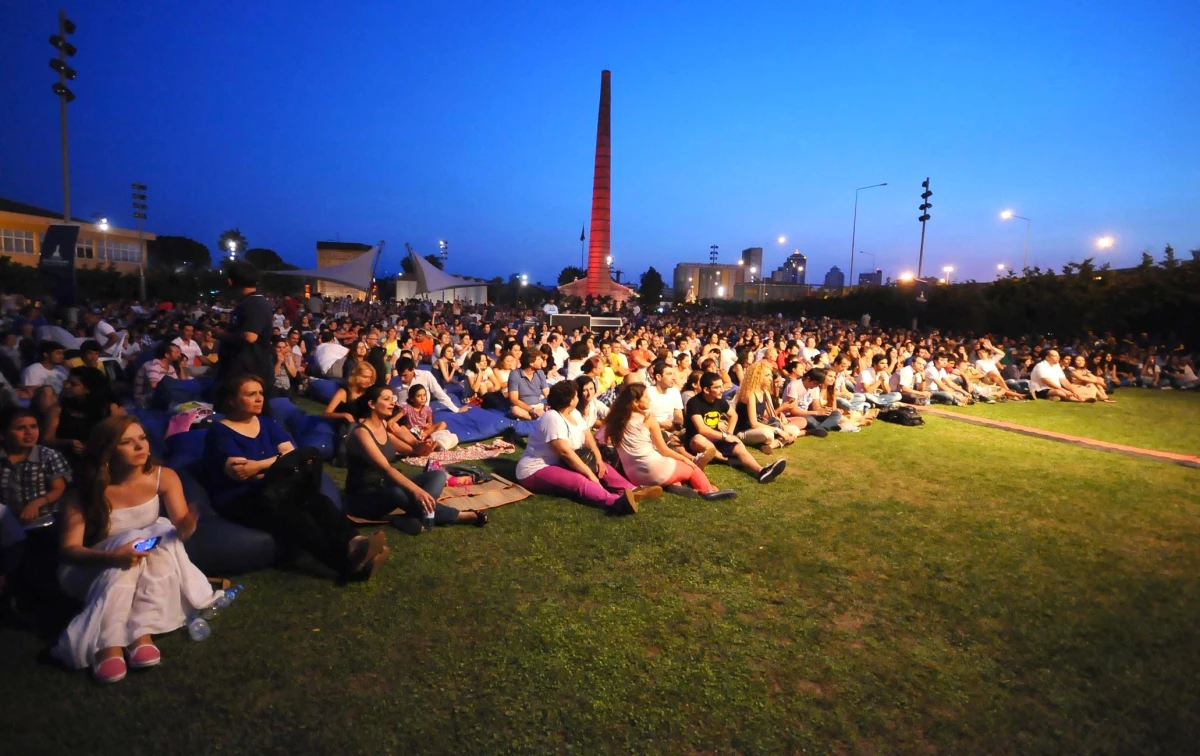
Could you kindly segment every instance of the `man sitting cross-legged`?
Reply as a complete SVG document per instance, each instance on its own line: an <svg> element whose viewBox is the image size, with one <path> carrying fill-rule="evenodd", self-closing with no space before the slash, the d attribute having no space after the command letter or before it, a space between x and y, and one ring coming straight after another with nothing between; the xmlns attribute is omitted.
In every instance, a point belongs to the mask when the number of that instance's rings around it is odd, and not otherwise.
<svg viewBox="0 0 1200 756"><path fill-rule="evenodd" d="M819 391L826 381L827 370L820 368L813 368L803 372L799 361L791 360L785 366L784 371L788 381L784 390L784 401L781 405L780 412L787 417L788 421L806 430L808 436L823 437L830 431L838 430L841 417L840 411L821 408L819 400Z"/></svg>
<svg viewBox="0 0 1200 756"><path fill-rule="evenodd" d="M1078 388L1068 381L1059 362L1059 354L1056 350L1052 349L1045 353L1044 359L1035 366L1030 376L1030 384L1032 395L1039 399L1049 399L1053 401L1082 402L1086 401L1095 402L1095 397L1087 398L1081 394Z"/></svg>
<svg viewBox="0 0 1200 756"><path fill-rule="evenodd" d="M786 468L786 460L780 459L765 467L761 466L748 451L744 443L727 430L736 425L735 411L722 396L723 383L719 375L712 373L704 373L700 380L700 392L689 400L685 412L684 442L688 450L710 460L714 459L741 467L751 474L761 483L770 483Z"/></svg>

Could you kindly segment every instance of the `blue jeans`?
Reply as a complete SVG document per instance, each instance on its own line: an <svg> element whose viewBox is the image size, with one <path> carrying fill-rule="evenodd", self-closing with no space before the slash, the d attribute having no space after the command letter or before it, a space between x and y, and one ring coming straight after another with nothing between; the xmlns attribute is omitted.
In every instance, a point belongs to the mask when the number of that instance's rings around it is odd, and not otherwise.
<svg viewBox="0 0 1200 756"><path fill-rule="evenodd" d="M953 394L943 391L931 391L931 403L956 405L960 404Z"/></svg>
<svg viewBox="0 0 1200 756"><path fill-rule="evenodd" d="M888 408L893 406L901 401L902 397L899 392L891 392L882 394L863 394L864 397L867 402L877 407L884 408Z"/></svg>
<svg viewBox="0 0 1200 756"><path fill-rule="evenodd" d="M839 396L836 400L836 403L839 408L848 412L861 412L864 408L867 402L866 395L856 393L848 400Z"/></svg>
<svg viewBox="0 0 1200 756"><path fill-rule="evenodd" d="M833 411L827 417L821 418L814 416L806 416L805 418L808 429L822 429L828 431L838 430L841 417L841 412Z"/></svg>
<svg viewBox="0 0 1200 756"><path fill-rule="evenodd" d="M1026 379L1008 379L1004 381L1009 389L1024 394L1029 394L1030 388L1030 382Z"/></svg>
<svg viewBox="0 0 1200 756"><path fill-rule="evenodd" d="M406 515L419 518L424 516L423 508L409 491L396 485L390 483L374 490L347 495L347 512L354 516L366 519L384 519L393 511L397 509L404 511ZM438 498L444 489L448 476L444 470L431 470L411 477L411 481L434 498ZM434 519L436 524L448 524L457 521L459 509L439 504L435 508Z"/></svg>

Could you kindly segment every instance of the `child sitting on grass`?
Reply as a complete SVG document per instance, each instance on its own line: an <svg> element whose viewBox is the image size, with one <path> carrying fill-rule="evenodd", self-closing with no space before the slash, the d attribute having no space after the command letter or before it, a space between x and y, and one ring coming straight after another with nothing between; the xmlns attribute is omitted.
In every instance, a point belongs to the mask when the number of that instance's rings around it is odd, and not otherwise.
<svg viewBox="0 0 1200 756"><path fill-rule="evenodd" d="M432 410L428 403L428 393L425 387L415 383L409 390L407 402L404 406L403 410L410 432L419 439L432 442L437 452L452 449L458 444L458 437L449 431L445 422L434 422Z"/></svg>

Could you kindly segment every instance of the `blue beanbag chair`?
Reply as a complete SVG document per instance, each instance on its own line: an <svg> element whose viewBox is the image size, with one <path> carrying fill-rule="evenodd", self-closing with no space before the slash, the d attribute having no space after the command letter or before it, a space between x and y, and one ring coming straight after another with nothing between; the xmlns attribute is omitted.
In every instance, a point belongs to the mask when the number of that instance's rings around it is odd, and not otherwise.
<svg viewBox="0 0 1200 756"><path fill-rule="evenodd" d="M495 437L514 425L514 421L501 411L470 407L466 413L457 413L445 410L435 410L434 415L435 422L446 422L448 430L458 436L460 443L467 443Z"/></svg>
<svg viewBox="0 0 1200 756"><path fill-rule="evenodd" d="M224 576L254 571L268 566L288 552L287 547L268 532L245 527L222 518L212 509L207 492L190 472L174 468L179 475L187 501L199 510L200 518L195 532L184 544L190 560L208 576Z"/></svg>
<svg viewBox="0 0 1200 756"><path fill-rule="evenodd" d="M333 460L337 447L337 437L333 426L326 420L318 416L302 413L293 417L290 426L290 432L297 446L302 447L310 446L317 449L325 461Z"/></svg>
<svg viewBox="0 0 1200 756"><path fill-rule="evenodd" d="M344 501L342 492L337 485L326 473L322 473L320 492L330 499L339 510L345 511Z"/></svg>
<svg viewBox="0 0 1200 756"><path fill-rule="evenodd" d="M192 474L198 474L199 462L202 459L207 429L199 429L177 434L167 440L167 465L177 471L186 471Z"/></svg>
<svg viewBox="0 0 1200 756"><path fill-rule="evenodd" d="M450 383L443 386L446 393L453 398L455 398L461 404L465 398L465 387L461 384Z"/></svg>
<svg viewBox="0 0 1200 756"><path fill-rule="evenodd" d="M304 413L304 410L292 403L291 399L287 397L278 397L269 400L270 417L287 429L290 425L292 420L296 415Z"/></svg>
<svg viewBox="0 0 1200 756"><path fill-rule="evenodd" d="M212 402L215 379L206 377L182 380L168 377L164 377L155 388L151 401L151 408L158 410L168 410L174 405L191 401L199 401Z"/></svg>
<svg viewBox="0 0 1200 756"><path fill-rule="evenodd" d="M518 435L524 437L528 437L531 433L536 421L517 420L513 424L514 432Z"/></svg>
<svg viewBox="0 0 1200 756"><path fill-rule="evenodd" d="M316 400L326 404L331 400L339 388L342 388L342 383L334 379L314 378L309 380L309 393Z"/></svg>
<svg viewBox="0 0 1200 756"><path fill-rule="evenodd" d="M149 410L136 407L129 407L125 410L137 419L145 430L152 455L163 460L169 452L166 443L166 434L169 418L168 414L164 411Z"/></svg>

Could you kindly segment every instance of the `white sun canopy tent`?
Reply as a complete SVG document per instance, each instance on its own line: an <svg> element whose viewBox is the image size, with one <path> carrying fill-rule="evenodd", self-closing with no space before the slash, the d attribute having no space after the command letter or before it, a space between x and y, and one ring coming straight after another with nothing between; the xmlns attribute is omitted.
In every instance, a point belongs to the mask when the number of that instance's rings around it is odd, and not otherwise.
<svg viewBox="0 0 1200 756"><path fill-rule="evenodd" d="M383 246L383 241L349 261L333 265L302 270L282 270L265 272L275 275L284 275L318 279L353 287L366 292L370 291L374 278L376 268Z"/></svg>
<svg viewBox="0 0 1200 756"><path fill-rule="evenodd" d="M401 300L415 298L426 299L432 301L460 301L470 304L486 304L488 300L486 283L479 281L472 281L446 273L410 249L409 253L416 279L398 279L396 283L396 298Z"/></svg>

